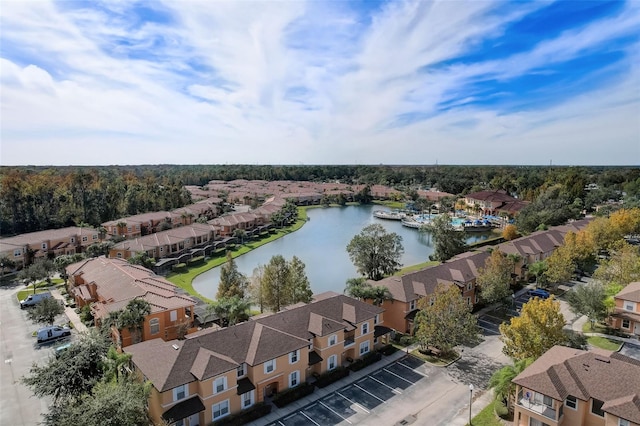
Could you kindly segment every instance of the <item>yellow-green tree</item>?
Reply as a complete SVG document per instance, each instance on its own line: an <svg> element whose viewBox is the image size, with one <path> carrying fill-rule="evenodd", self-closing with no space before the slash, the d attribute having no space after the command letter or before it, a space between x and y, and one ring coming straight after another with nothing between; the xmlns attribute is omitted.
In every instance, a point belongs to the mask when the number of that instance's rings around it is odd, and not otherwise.
<svg viewBox="0 0 640 426"><path fill-rule="evenodd" d="M518 233L517 228L515 225L509 224L503 229L502 236L505 240L510 241L518 237Z"/></svg>
<svg viewBox="0 0 640 426"><path fill-rule="evenodd" d="M515 360L521 360L527 358L532 358L536 359L552 347L566 342L566 336L563 331L565 320L560 310L560 304L552 298L546 299L534 298L524 304L520 316L511 318L510 322L501 324L499 328L504 346L502 352Z"/></svg>
<svg viewBox="0 0 640 426"><path fill-rule="evenodd" d="M637 247L633 246L621 241L611 250L609 258L601 261L599 266L594 274L594 278L600 281L607 286L616 285L622 288L632 282L640 281L640 253Z"/></svg>
<svg viewBox="0 0 640 426"><path fill-rule="evenodd" d="M557 249L546 259L547 269L544 273L547 281L553 285L568 281L572 278L573 272L575 269L575 265L572 254L566 246L562 246Z"/></svg>
<svg viewBox="0 0 640 426"><path fill-rule="evenodd" d="M482 299L489 304L500 302L504 302L509 299L511 294L510 283L514 265L512 260L504 254L498 250L493 250L490 257L486 259L484 267L478 269L477 283L480 289Z"/></svg>
<svg viewBox="0 0 640 426"><path fill-rule="evenodd" d="M568 232L565 237L563 246L572 259L576 266L583 270L594 265L595 261L596 248L591 234L583 230L576 232Z"/></svg>

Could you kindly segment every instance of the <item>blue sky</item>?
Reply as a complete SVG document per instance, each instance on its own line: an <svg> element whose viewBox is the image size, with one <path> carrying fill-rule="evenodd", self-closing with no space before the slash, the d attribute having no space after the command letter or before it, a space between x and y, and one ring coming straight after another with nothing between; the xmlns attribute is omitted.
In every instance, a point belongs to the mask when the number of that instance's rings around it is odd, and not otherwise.
<svg viewBox="0 0 640 426"><path fill-rule="evenodd" d="M496 164L640 165L640 1L631 1L369 1L148 1L104 0L91 1L3 0L0 10L0 165L219 164Z"/></svg>

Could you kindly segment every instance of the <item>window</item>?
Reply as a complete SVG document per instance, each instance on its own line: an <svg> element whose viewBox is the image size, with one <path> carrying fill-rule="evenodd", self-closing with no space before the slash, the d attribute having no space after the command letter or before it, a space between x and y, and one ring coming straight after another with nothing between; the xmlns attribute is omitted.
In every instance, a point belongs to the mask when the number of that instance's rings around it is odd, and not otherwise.
<svg viewBox="0 0 640 426"><path fill-rule="evenodd" d="M376 314L374 318L374 325L378 324L379 322L379 314Z"/></svg>
<svg viewBox="0 0 640 426"><path fill-rule="evenodd" d="M46 243L42 243L41 249L42 247L43 251L45 249L47 249L47 245Z"/></svg>
<svg viewBox="0 0 640 426"><path fill-rule="evenodd" d="M83 236L82 238L82 242L86 242L88 241L88 237L87 236Z"/></svg>
<svg viewBox="0 0 640 426"><path fill-rule="evenodd" d="M237 377L239 378L245 375L246 373L246 365L247 364L243 363L237 368Z"/></svg>
<svg viewBox="0 0 640 426"><path fill-rule="evenodd" d="M592 403L591 410L592 413L601 417L604 417L604 412L602 409L604 402L596 399L592 399Z"/></svg>
<svg viewBox="0 0 640 426"><path fill-rule="evenodd" d="M182 420L179 420L174 423L173 422L173 426L185 426L185 422L184 419L180 419Z"/></svg>
<svg viewBox="0 0 640 426"><path fill-rule="evenodd" d="M216 420L225 416L229 414L229 400L226 400L222 402L214 405L213 404L212 410L213 416L213 420Z"/></svg>
<svg viewBox="0 0 640 426"><path fill-rule="evenodd" d="M299 383L299 372L297 371L293 371L295 372L290 373L289 378L289 387L294 387L298 385Z"/></svg>
<svg viewBox="0 0 640 426"><path fill-rule="evenodd" d="M416 308L416 301L414 300L413 299L410 303L410 310L415 310Z"/></svg>
<svg viewBox="0 0 640 426"><path fill-rule="evenodd" d="M127 230L129 233L132 231L132 227L130 226L129 227L128 225Z"/></svg>
<svg viewBox="0 0 640 426"><path fill-rule="evenodd" d="M576 410L577 408L577 401L575 397L570 395L566 397L565 404L568 408L570 408Z"/></svg>
<svg viewBox="0 0 640 426"><path fill-rule="evenodd" d="M634 311L634 303L629 301L624 301L624 309L628 311ZM44 246L43 248L45 248Z"/></svg>
<svg viewBox="0 0 640 426"><path fill-rule="evenodd" d="M188 395L188 389L187 385L182 385L173 389L173 391L174 401L178 401L183 399L187 397Z"/></svg>
<svg viewBox="0 0 640 426"><path fill-rule="evenodd" d="M473 288L473 283L469 282L471 283L468 283L467 288L467 290L472 290Z"/></svg>
<svg viewBox="0 0 640 426"><path fill-rule="evenodd" d="M250 407L253 403L253 390L242 394L242 409Z"/></svg>
<svg viewBox="0 0 640 426"><path fill-rule="evenodd" d="M70 239L70 243L75 243L75 237L71 237Z"/></svg>
<svg viewBox="0 0 640 426"><path fill-rule="evenodd" d="M333 346L333 345L337 344L337 335L331 335L328 340L328 344L329 346Z"/></svg>
<svg viewBox="0 0 640 426"><path fill-rule="evenodd" d="M369 344L370 343L369 341L365 341L360 344L360 355L362 355L368 353L370 349Z"/></svg>
<svg viewBox="0 0 640 426"><path fill-rule="evenodd" d="M367 334L369 330L368 325L370 325L366 322L362 324L361 329L361 334L363 335Z"/></svg>
<svg viewBox="0 0 640 426"><path fill-rule="evenodd" d="M289 363L292 364L297 363L299 359L299 350L297 350L290 353L289 354Z"/></svg>
<svg viewBox="0 0 640 426"><path fill-rule="evenodd" d="M170 320L171 322L175 322L177 319L177 311L175 310L171 311L170 312Z"/></svg>
<svg viewBox="0 0 640 426"><path fill-rule="evenodd" d="M534 393L534 397L533 399L535 403L539 404L543 404L549 407L552 407L553 402L552 398L543 394L536 392Z"/></svg>
<svg viewBox="0 0 640 426"><path fill-rule="evenodd" d="M329 357L328 362L328 370L332 370L336 368L337 364L337 355L333 355Z"/></svg>
<svg viewBox="0 0 640 426"><path fill-rule="evenodd" d="M122 253L121 252L117 252L116 256L117 258L121 258L122 257Z"/></svg>
<svg viewBox="0 0 640 426"><path fill-rule="evenodd" d="M276 366L276 362L275 358L264 363L264 373L267 374L268 374L274 371Z"/></svg>
<svg viewBox="0 0 640 426"><path fill-rule="evenodd" d="M618 422L618 426L630 426L630 422L627 420L623 419L619 419Z"/></svg>
<svg viewBox="0 0 640 426"><path fill-rule="evenodd" d="M466 299L467 306L468 304L470 307L471 303L471 299L472 298L468 297Z"/></svg>
<svg viewBox="0 0 640 426"><path fill-rule="evenodd" d="M98 235L97 234L93 234L92 237L93 240L97 240L98 239Z"/></svg>
<svg viewBox="0 0 640 426"><path fill-rule="evenodd" d="M14 250L14 257L19 257L22 253L21 249L18 249Z"/></svg>
<svg viewBox="0 0 640 426"><path fill-rule="evenodd" d="M630 321L627 319L623 319L622 322L622 328L626 329L630 329Z"/></svg>
<svg viewBox="0 0 640 426"><path fill-rule="evenodd" d="M534 418L530 418L529 425L532 426L549 426L549 425L539 420Z"/></svg>
<svg viewBox="0 0 640 426"><path fill-rule="evenodd" d="M159 333L160 329L159 324L159 319L155 318L149 321L150 329L150 333L153 335Z"/></svg>
<svg viewBox="0 0 640 426"><path fill-rule="evenodd" d="M227 381L226 377L219 377L214 380L214 394L220 393L225 391L227 388Z"/></svg>
<svg viewBox="0 0 640 426"><path fill-rule="evenodd" d="M163 253L164 251L164 247L160 247L160 253Z"/></svg>

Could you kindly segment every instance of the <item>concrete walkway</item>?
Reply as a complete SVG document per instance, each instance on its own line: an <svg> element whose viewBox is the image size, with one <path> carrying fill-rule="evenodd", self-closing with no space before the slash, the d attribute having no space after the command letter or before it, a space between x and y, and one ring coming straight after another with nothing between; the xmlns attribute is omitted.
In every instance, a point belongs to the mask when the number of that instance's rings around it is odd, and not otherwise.
<svg viewBox="0 0 640 426"><path fill-rule="evenodd" d="M65 299L57 289L50 290L53 297L58 300L62 301L65 306L65 314L69 320L73 325L74 328L79 332L87 332L88 330L75 311L75 309L70 307L66 306Z"/></svg>
<svg viewBox="0 0 640 426"><path fill-rule="evenodd" d="M582 316L572 323L572 331L583 334L586 336L597 336L606 338L634 345L640 344L640 340L633 338L628 338L612 335L600 333L583 332L583 326L590 321L587 316Z"/></svg>
<svg viewBox="0 0 640 426"><path fill-rule="evenodd" d="M473 418L478 414L493 401L494 397L492 390L487 390L479 394L479 396L474 397L471 408L471 417ZM458 414L455 418L453 418L449 424L449 426L462 426L469 425L469 415L468 404L467 407L460 412Z"/></svg>

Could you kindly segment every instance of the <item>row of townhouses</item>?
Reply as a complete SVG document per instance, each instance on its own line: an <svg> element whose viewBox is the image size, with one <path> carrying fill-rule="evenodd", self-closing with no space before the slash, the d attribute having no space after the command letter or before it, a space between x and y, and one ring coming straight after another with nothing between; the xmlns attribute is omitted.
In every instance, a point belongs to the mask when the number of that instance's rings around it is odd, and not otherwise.
<svg viewBox="0 0 640 426"><path fill-rule="evenodd" d="M167 341L160 339L149 340L124 348L125 352L131 354L133 366L139 375L153 384L149 402L150 415L155 422L163 420L173 424L193 426L207 424L248 408L280 392L310 380L316 375L330 371L358 359L372 351L385 340L391 330L383 325L383 309L336 293L317 294L311 303L291 306L278 313L253 318L246 322L223 329L206 329L187 335L185 339Z"/></svg>

